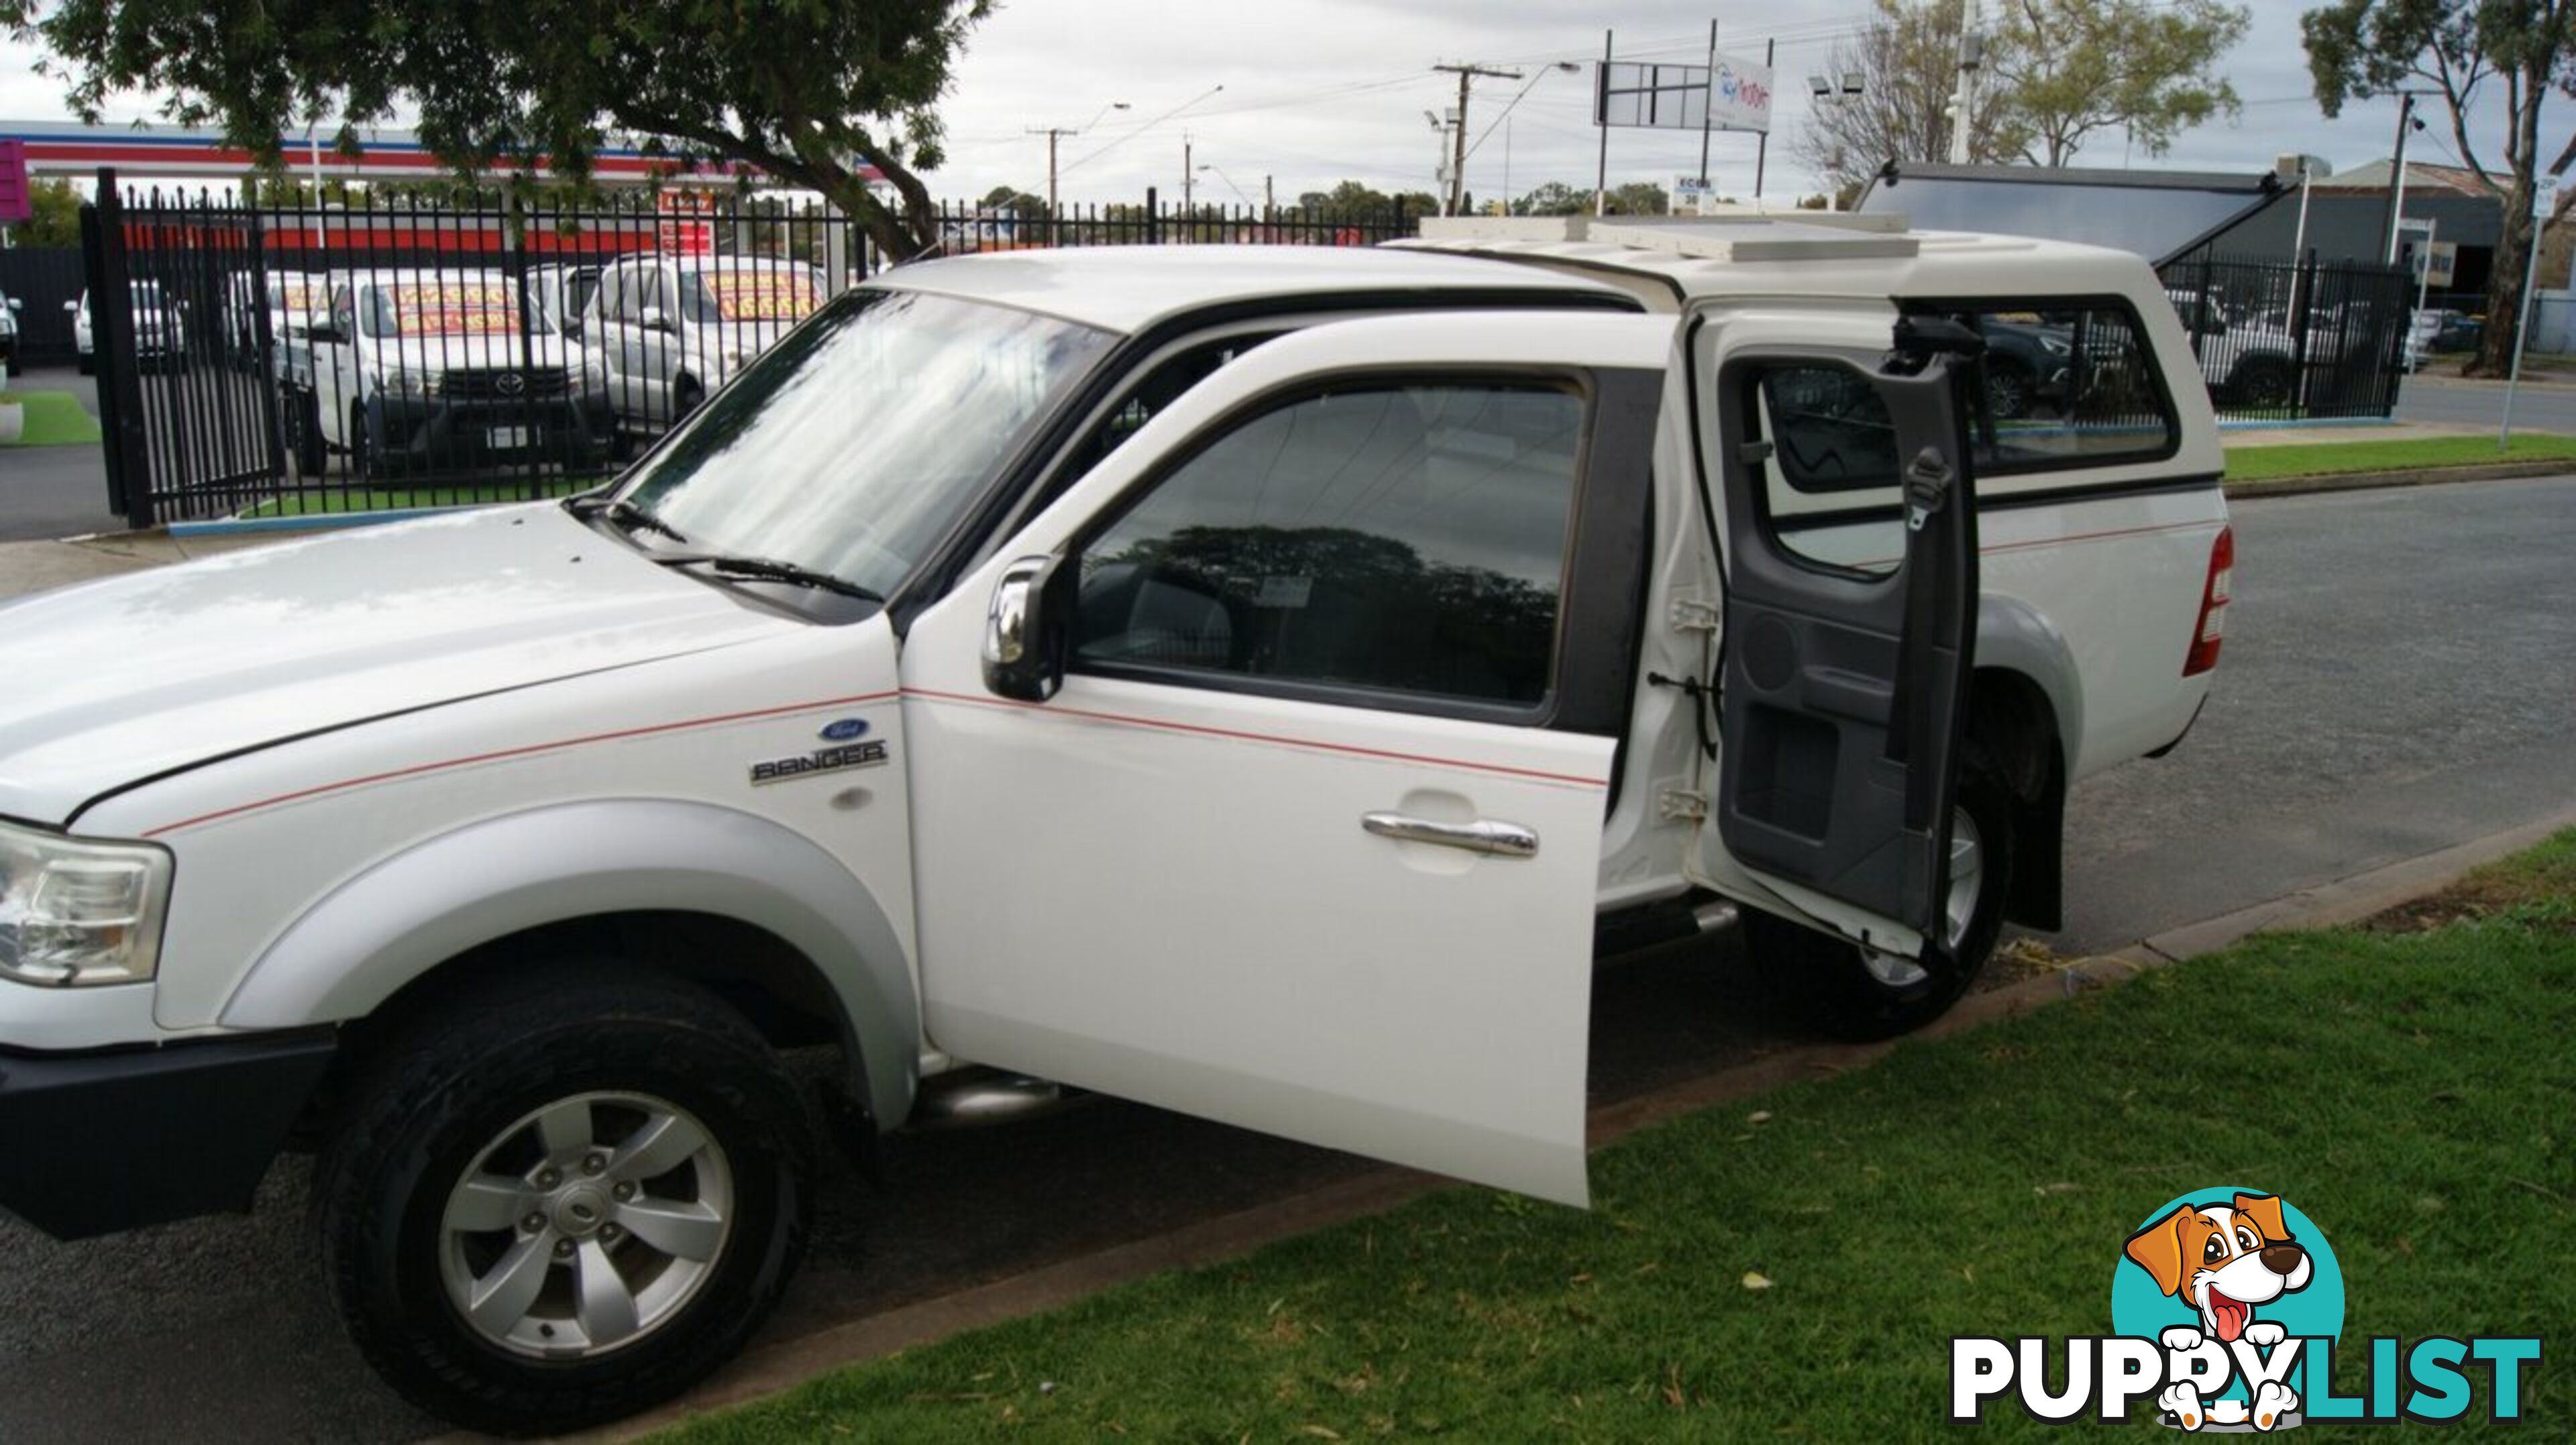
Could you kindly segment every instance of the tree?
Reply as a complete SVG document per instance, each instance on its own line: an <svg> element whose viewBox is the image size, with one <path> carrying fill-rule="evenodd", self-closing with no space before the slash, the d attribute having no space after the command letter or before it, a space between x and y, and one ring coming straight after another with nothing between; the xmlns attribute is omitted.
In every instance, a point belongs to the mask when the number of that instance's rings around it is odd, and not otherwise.
<svg viewBox="0 0 2576 1445"><path fill-rule="evenodd" d="M1007 215L1017 219L1042 220L1048 216L1048 207L1044 198L1008 185L994 187L978 204L979 213Z"/></svg>
<svg viewBox="0 0 2576 1445"><path fill-rule="evenodd" d="M1950 156L1950 112L1957 76L1959 34L1964 20L1964 0L1877 0L1879 17L1856 36L1836 43L1826 70L1839 89L1848 75L1860 77L1860 91L1818 100L1792 142L1793 156L1832 182L1837 193L1853 193L1888 162L1942 162ZM1981 86L1972 120L1969 156L1973 163L1997 162L2019 154L2024 139L2002 86ZM1989 42L1987 65L1992 68L2009 42L1999 35Z"/></svg>
<svg viewBox="0 0 2576 1445"><path fill-rule="evenodd" d="M2350 101L2384 95L2415 81L2429 83L2448 108L2458 156L2501 208L2503 224L2487 287L2487 321L2468 375L2500 375L2509 370L2516 342L2541 158L2541 111L2550 91L2576 92L2576 4L2566 0L2395 0L2340 0L2302 15L2302 29L2317 100L2329 118ZM2472 143L2468 118L2490 80L2503 86L2505 103L2502 183L2491 173ZM2570 136L2547 165L2548 176L2563 176L2576 159L2576 136ZM2562 191L2549 220L2565 217L2576 192Z"/></svg>
<svg viewBox="0 0 2576 1445"><path fill-rule="evenodd" d="M72 248L81 245L79 215L81 196L69 181L63 178L49 177L35 180L29 190L30 216L27 221L14 224L9 228L13 245L32 248Z"/></svg>
<svg viewBox="0 0 2576 1445"><path fill-rule="evenodd" d="M557 171L583 178L597 151L625 136L672 158L738 163L830 198L890 254L907 255L937 240L936 208L919 174L943 160L937 105L971 27L990 11L992 0L576 0L531 0L509 5L409 3L405 0L0 0L0 25L22 42L41 40L70 79L70 105L91 120L109 94L137 90L167 95L166 114L185 124L220 123L228 140L277 166L281 135L337 115L344 147L355 128L415 109L423 142L462 171L518 167L540 155ZM881 197L863 178L871 166L894 194Z"/></svg>
<svg viewBox="0 0 2576 1445"><path fill-rule="evenodd" d="M2005 0L2000 52L1990 66L1994 85L2020 132L2023 159L2051 167L2067 165L2089 135L2119 128L2148 155L2162 155L2180 131L2240 108L2235 90L2215 65L2247 32L2251 12L2211 0Z"/></svg>
<svg viewBox="0 0 2576 1445"><path fill-rule="evenodd" d="M1442 202L1427 191L1411 191L1390 195L1356 180L1345 179L1328 191L1306 191L1297 196L1297 210L1308 216L1346 217L1390 213L1400 202L1407 216L1437 215Z"/></svg>

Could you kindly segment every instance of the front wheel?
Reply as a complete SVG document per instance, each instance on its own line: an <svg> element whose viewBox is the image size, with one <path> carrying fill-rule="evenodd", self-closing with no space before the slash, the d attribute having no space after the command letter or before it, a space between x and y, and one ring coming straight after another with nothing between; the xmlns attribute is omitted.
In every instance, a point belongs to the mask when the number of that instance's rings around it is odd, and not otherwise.
<svg viewBox="0 0 2576 1445"><path fill-rule="evenodd" d="M1953 967L1935 972L1913 959L1868 948L1764 912L1746 910L1744 927L1750 962L1766 991L1811 1027L1835 1037L1854 1040L1884 1039L1919 1029L1947 1011L1967 991L1999 940L2014 862L2013 814L2009 792L1984 769L1972 766L1963 772L1953 820L1949 886L1941 920Z"/></svg>
<svg viewBox="0 0 2576 1445"><path fill-rule="evenodd" d="M810 1209L811 1151L803 1106L765 1041L735 1012L697 987L632 970L574 965L464 998L413 1026L352 1089L317 1176L317 1215L326 1270L348 1330L371 1364L408 1400L461 1426L504 1434L555 1433L612 1421L679 1393L733 1355L772 1308L801 1255Z"/></svg>

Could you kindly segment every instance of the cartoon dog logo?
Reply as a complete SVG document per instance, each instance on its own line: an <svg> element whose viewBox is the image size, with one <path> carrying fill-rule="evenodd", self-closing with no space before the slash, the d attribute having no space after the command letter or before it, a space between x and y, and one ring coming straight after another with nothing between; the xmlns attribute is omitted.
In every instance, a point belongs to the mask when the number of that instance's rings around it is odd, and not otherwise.
<svg viewBox="0 0 2576 1445"><path fill-rule="evenodd" d="M2282 1325L2253 1318L2256 1307L2308 1286L2313 1265L2307 1250L2290 1235L2277 1197L2238 1193L2226 1202L2184 1203L2166 1217L2146 1226L2127 1241L2124 1254L2153 1277L2160 1291L2197 1312L2200 1329L2185 1325L2167 1328L2160 1338L2169 1350L2194 1350L2208 1337L2229 1345L2240 1338L2269 1350L2287 1336ZM2183 1430L2198 1430L2210 1417L2194 1386L2187 1382L2167 1386L2157 1400ZM2257 1391L2249 1412L2258 1428L2267 1429L2299 1406L2296 1391L2268 1382Z"/></svg>

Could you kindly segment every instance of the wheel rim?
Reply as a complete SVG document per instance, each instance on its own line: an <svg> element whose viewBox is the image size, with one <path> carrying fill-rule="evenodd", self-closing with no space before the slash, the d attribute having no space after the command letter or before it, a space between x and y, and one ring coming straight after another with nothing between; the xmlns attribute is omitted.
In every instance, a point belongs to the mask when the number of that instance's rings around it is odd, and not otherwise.
<svg viewBox="0 0 2576 1445"><path fill-rule="evenodd" d="M451 1305L480 1339L514 1353L551 1359L587 1358L632 1345L678 1315L713 1273L733 1230L733 1178L724 1153L698 1119L664 1100L633 1093L589 1092L537 1108L500 1132L475 1156L448 1195L439 1230L440 1271Z"/></svg>
<svg viewBox="0 0 2576 1445"><path fill-rule="evenodd" d="M1988 382L1989 408L1998 418L2018 418L2026 406L2023 386L2018 377L2010 373L1997 372L1990 374Z"/></svg>
<svg viewBox="0 0 2576 1445"><path fill-rule="evenodd" d="M1949 870L1949 883L1943 910L1943 947L1955 954L1973 922L1982 888L1983 860L1982 840L1972 816L1963 808L1954 811ZM1908 988L1929 978L1929 972L1915 959L1865 948L1863 961L1876 981L1891 988Z"/></svg>

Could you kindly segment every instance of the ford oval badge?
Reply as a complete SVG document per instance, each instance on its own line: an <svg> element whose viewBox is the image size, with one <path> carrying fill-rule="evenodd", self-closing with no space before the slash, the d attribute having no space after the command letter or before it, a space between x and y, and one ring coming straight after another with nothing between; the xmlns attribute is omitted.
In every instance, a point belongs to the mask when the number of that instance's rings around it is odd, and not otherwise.
<svg viewBox="0 0 2576 1445"><path fill-rule="evenodd" d="M830 723L821 730L820 736L825 740L833 742L844 742L862 737L869 731L869 724L864 718L844 718Z"/></svg>

